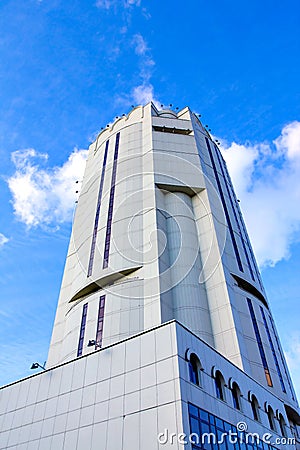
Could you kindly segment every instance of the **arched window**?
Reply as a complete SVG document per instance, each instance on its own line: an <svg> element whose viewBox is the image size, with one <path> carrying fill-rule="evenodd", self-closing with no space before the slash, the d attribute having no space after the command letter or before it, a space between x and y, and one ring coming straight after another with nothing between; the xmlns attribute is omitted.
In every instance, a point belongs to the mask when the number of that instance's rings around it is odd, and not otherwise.
<svg viewBox="0 0 300 450"><path fill-rule="evenodd" d="M267 413L269 424L271 430L276 431L275 423L275 419L274 412L271 406L269 404L267 407Z"/></svg>
<svg viewBox="0 0 300 450"><path fill-rule="evenodd" d="M235 382L233 382L231 387L233 403L235 409L240 410L241 410L241 392L239 387L237 383Z"/></svg>
<svg viewBox="0 0 300 450"><path fill-rule="evenodd" d="M224 387L225 385L224 378L220 371L217 370L215 374L215 380L216 396L221 400L225 401L225 396Z"/></svg>
<svg viewBox="0 0 300 450"><path fill-rule="evenodd" d="M292 434L295 438L297 441L299 438L299 434L297 429L297 425L290 419L289 421L290 429Z"/></svg>
<svg viewBox="0 0 300 450"><path fill-rule="evenodd" d="M260 420L259 413L259 404L257 398L252 394L250 398L250 402L252 411L253 417L254 420L258 421Z"/></svg>
<svg viewBox="0 0 300 450"><path fill-rule="evenodd" d="M280 428L281 434L283 437L287 437L286 427L286 423L282 414L280 412L278 417Z"/></svg>
<svg viewBox="0 0 300 450"><path fill-rule="evenodd" d="M199 386L200 386L200 375L201 365L199 359L196 355L195 353L191 353L189 361L189 371L190 381L195 384Z"/></svg>

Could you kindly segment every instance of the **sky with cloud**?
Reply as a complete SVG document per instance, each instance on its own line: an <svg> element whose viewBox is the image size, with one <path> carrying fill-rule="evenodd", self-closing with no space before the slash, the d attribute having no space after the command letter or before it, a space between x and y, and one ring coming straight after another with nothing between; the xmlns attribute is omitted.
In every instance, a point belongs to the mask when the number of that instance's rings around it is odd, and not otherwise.
<svg viewBox="0 0 300 450"><path fill-rule="evenodd" d="M171 1L151 2L144 0L95 0L87 3L82 0L4 0L0 6L0 157L1 162L0 277L0 385L28 375L31 363L36 360L42 362L46 359L76 199L77 181L82 178L88 145L102 128L135 105L150 102L182 108L187 105L202 116L203 124L208 124L214 136L220 140L222 153L227 162L262 273L275 318L296 386L300 384L300 331L298 322L300 295L300 102L299 73L300 34L299 30L300 8L298 0L288 0L284 3L254 0L246 6L238 0L205 2L193 0L184 3Z"/></svg>

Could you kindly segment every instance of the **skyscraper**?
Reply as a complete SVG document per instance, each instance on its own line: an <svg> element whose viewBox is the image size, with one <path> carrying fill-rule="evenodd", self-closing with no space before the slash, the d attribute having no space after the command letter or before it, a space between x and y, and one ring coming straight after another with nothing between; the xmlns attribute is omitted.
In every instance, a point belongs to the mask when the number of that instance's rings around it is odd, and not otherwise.
<svg viewBox="0 0 300 450"><path fill-rule="evenodd" d="M178 112L167 109L159 110L151 103L134 109L104 128L91 146L77 204L49 353L46 372L1 389L4 400L15 394L15 403L7 402L5 411L12 421L5 419L5 448L87 448L111 450L175 448L212 448L208 442L209 434L215 449L243 449L247 433L257 433L260 440L258 447L251 440L246 448L283 448L288 444L296 449L300 422L297 400L245 226L226 166L218 147L196 115L186 108ZM237 433L241 442L234 442L229 433ZM30 429L26 418L34 411Z"/></svg>

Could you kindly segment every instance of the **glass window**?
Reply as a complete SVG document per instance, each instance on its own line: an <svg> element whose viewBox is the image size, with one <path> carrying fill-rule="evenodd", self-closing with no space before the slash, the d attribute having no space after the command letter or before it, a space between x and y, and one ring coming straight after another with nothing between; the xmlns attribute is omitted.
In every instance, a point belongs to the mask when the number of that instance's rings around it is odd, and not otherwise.
<svg viewBox="0 0 300 450"><path fill-rule="evenodd" d="M259 405L257 400L255 396L253 395L252 394L251 402L251 406L254 420L259 421Z"/></svg>
<svg viewBox="0 0 300 450"><path fill-rule="evenodd" d="M92 273L93 267L94 258L96 242L97 237L98 227L100 212L102 196L103 190L104 180L108 150L109 144L109 140L107 140L106 143L103 160L101 176L98 196L97 203L94 225L92 240L90 254L87 277L90 277Z"/></svg>
<svg viewBox="0 0 300 450"><path fill-rule="evenodd" d="M239 387L237 384L237 383L234 382L232 386L232 396L234 408L240 410L241 408L241 400L240 402L241 395Z"/></svg>
<svg viewBox="0 0 300 450"><path fill-rule="evenodd" d="M196 433L198 437L199 435L200 437L200 433L199 420L195 418L191 417L190 419L190 423L191 433Z"/></svg>
<svg viewBox="0 0 300 450"><path fill-rule="evenodd" d="M225 401L224 386L224 379L220 371L217 371L216 373L215 380L216 396L221 400Z"/></svg>
<svg viewBox="0 0 300 450"><path fill-rule="evenodd" d="M100 347L102 346L103 326L104 316L105 296L106 295L102 295L101 297L100 295L99 304L98 315L97 326L95 344L95 348Z"/></svg>
<svg viewBox="0 0 300 450"><path fill-rule="evenodd" d="M197 417L198 417L198 408L191 404L189 404L189 414L194 416Z"/></svg>
<svg viewBox="0 0 300 450"><path fill-rule="evenodd" d="M284 418L282 414L279 414L279 420L280 430L283 437L287 437L286 426L286 424Z"/></svg>
<svg viewBox="0 0 300 450"><path fill-rule="evenodd" d="M189 371L190 381L195 384L199 386L200 386L200 366L201 368L200 362L197 356L193 353L192 353L190 357L189 366Z"/></svg>
<svg viewBox="0 0 300 450"><path fill-rule="evenodd" d="M274 414L273 409L269 406L268 405L267 413L269 424L271 430L276 431L275 425Z"/></svg>
<svg viewBox="0 0 300 450"><path fill-rule="evenodd" d="M230 216L228 209L220 179L216 165L213 155L212 150L209 143L209 140L205 137L206 144L209 155L217 184L220 197L226 218L227 223L230 234L232 244L236 258L239 269L242 272L244 272L240 255L231 221Z"/></svg>
<svg viewBox="0 0 300 450"><path fill-rule="evenodd" d="M254 310L251 300L247 297L247 301L250 314L258 346L260 355L264 369L267 382L268 386L272 387L273 385L269 371L265 354L260 334Z"/></svg>
<svg viewBox="0 0 300 450"><path fill-rule="evenodd" d="M260 306L260 308L264 324L265 329L268 337L269 343L273 356L274 361L279 379L281 387L283 392L286 392L286 390L283 379L281 371L276 353L273 343L271 335L267 321L263 308ZM269 375L269 371L268 370L268 376L271 376Z"/></svg>
<svg viewBox="0 0 300 450"><path fill-rule="evenodd" d="M203 421L209 422L209 416L208 412L204 411L205 410L200 410L200 419Z"/></svg>
<svg viewBox="0 0 300 450"><path fill-rule="evenodd" d="M86 322L87 312L88 307L88 303L87 303L83 305L83 309L82 314L81 324L79 338L78 348L77 353L77 357L82 355L84 338Z"/></svg>
<svg viewBox="0 0 300 450"><path fill-rule="evenodd" d="M111 184L110 193L109 206L107 222L106 229L106 233L104 249L103 265L102 267L103 269L108 267L109 256L109 252L111 239L111 228L113 211L115 190L116 174L118 157L119 147L120 133L117 133L116 137L114 157Z"/></svg>

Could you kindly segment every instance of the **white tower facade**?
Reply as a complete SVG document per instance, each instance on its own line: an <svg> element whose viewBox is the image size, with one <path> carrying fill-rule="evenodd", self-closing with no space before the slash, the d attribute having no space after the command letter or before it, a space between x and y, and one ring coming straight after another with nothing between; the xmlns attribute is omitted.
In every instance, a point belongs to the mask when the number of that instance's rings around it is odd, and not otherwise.
<svg viewBox="0 0 300 450"><path fill-rule="evenodd" d="M48 360L48 367L95 350L86 344L93 339L96 347L106 346L174 319L181 323L240 368L266 386L292 398L294 393L286 367L260 276L235 194L221 153L197 117L187 107L178 113L168 110L158 111L152 103L144 107L137 107L102 131L90 149L77 207Z"/></svg>
<svg viewBox="0 0 300 450"><path fill-rule="evenodd" d="M188 107L180 111L160 110L150 103L136 108L104 129L90 147L77 205L50 347L46 372L0 389L4 430L0 448L22 448L122 450L186 449L250 450L282 448L299 448L298 426L300 422L297 400L273 319L237 200L220 150L198 118ZM246 430L259 436L258 442L244 441ZM229 441L229 431L239 434L239 442ZM214 441L201 440L209 433Z"/></svg>

